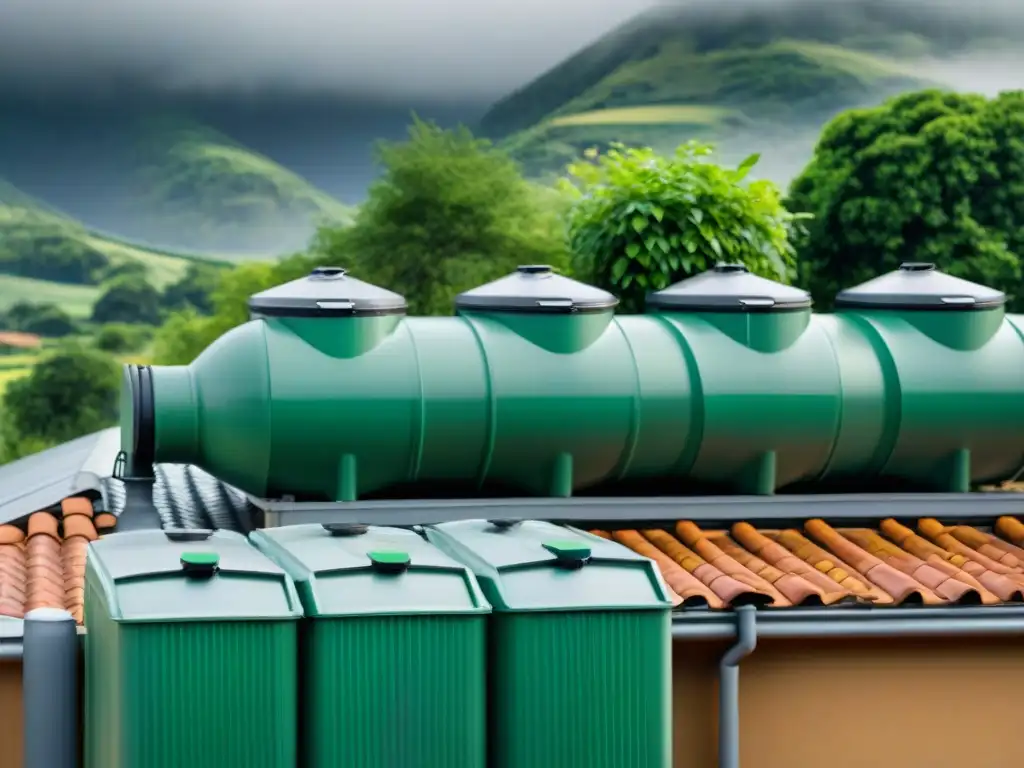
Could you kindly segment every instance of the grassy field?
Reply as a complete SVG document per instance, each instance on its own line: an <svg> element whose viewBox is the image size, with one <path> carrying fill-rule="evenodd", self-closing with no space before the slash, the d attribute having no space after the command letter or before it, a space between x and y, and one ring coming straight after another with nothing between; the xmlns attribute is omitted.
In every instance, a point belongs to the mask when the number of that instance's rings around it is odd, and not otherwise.
<svg viewBox="0 0 1024 768"><path fill-rule="evenodd" d="M27 354L22 354L0 355L0 370L6 370L19 369L34 364L38 356L35 354Z"/></svg>
<svg viewBox="0 0 1024 768"><path fill-rule="evenodd" d="M88 286L64 284L0 274L0 313L19 301L29 301L35 303L52 303L58 305L73 318L87 318L91 313L92 307L98 297L100 289L95 286Z"/></svg>
<svg viewBox="0 0 1024 768"><path fill-rule="evenodd" d="M726 108L692 105L678 105L661 104L655 105L601 109L555 117L547 123L554 127L568 127L606 125L662 125L667 124L704 125L716 125L725 118L733 115L736 111Z"/></svg>

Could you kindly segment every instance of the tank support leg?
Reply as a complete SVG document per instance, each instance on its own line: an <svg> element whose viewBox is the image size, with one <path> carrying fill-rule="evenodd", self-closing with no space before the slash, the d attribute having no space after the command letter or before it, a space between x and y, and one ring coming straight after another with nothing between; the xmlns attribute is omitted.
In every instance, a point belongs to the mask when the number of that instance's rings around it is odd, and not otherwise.
<svg viewBox="0 0 1024 768"><path fill-rule="evenodd" d="M768 451L761 454L747 465L737 482L737 489L742 493L752 495L774 495L776 487L776 451Z"/></svg>
<svg viewBox="0 0 1024 768"><path fill-rule="evenodd" d="M948 491L956 493L967 493L970 489L971 468L970 470L971 458L969 449L959 449L952 455L948 471L943 479Z"/></svg>
<svg viewBox="0 0 1024 768"><path fill-rule="evenodd" d="M573 458L571 454L567 453L560 453L556 460L552 476L551 490L550 495L553 497L564 498L568 498L572 496L573 484Z"/></svg>
<svg viewBox="0 0 1024 768"><path fill-rule="evenodd" d="M340 460L339 475L339 485L336 492L337 500L345 502L350 501L355 501L357 498L357 460L355 455L351 454L343 454Z"/></svg>

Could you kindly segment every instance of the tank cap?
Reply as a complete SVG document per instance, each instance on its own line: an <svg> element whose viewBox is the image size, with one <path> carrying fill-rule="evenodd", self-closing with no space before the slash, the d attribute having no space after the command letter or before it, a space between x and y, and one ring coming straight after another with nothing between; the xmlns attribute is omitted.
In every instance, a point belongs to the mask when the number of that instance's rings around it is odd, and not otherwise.
<svg viewBox="0 0 1024 768"><path fill-rule="evenodd" d="M180 557L180 562L186 575L192 578L211 578L219 569L219 555L212 552L185 552Z"/></svg>
<svg viewBox="0 0 1024 768"><path fill-rule="evenodd" d="M410 556L407 552L396 550L377 550L368 553L372 568L379 573L394 574L405 572L411 566L411 560Z"/></svg>
<svg viewBox="0 0 1024 768"><path fill-rule="evenodd" d="M922 311L972 311L1001 307L1007 302L1005 294L997 290L949 275L937 269L935 264L926 262L904 262L895 270L838 293L834 302L837 308L854 308L883 310Z"/></svg>
<svg viewBox="0 0 1024 768"><path fill-rule="evenodd" d="M549 265L521 265L517 267L517 272L525 275L544 276L553 274L553 268Z"/></svg>
<svg viewBox="0 0 1024 768"><path fill-rule="evenodd" d="M488 520L489 524L503 531L507 530L521 523L519 520L505 519L491 519L493 520Z"/></svg>
<svg viewBox="0 0 1024 768"><path fill-rule="evenodd" d="M601 312L611 312L618 304L618 299L611 294L597 288L561 275L548 265L520 265L513 274L459 294L455 299L456 310L558 314Z"/></svg>
<svg viewBox="0 0 1024 768"><path fill-rule="evenodd" d="M310 274L310 278L323 280L338 279L345 277L348 271L341 267L315 267Z"/></svg>
<svg viewBox="0 0 1024 768"><path fill-rule="evenodd" d="M249 300L249 310L256 315L271 317L345 317L403 315L407 309L407 303L401 295L351 277L344 268L336 266L321 266L313 269L307 276L253 295Z"/></svg>
<svg viewBox="0 0 1024 768"><path fill-rule="evenodd" d="M362 535L367 533L369 529L368 525L360 523L323 523L322 526L331 536L338 537L348 537Z"/></svg>
<svg viewBox="0 0 1024 768"><path fill-rule="evenodd" d="M212 535L214 531L207 529L165 529L163 532L166 538L173 542L195 542L208 540Z"/></svg>
<svg viewBox="0 0 1024 768"><path fill-rule="evenodd" d="M591 548L574 541L555 541L542 544L543 547L554 555L556 564L560 567L573 570L581 568L591 560Z"/></svg>
<svg viewBox="0 0 1024 768"><path fill-rule="evenodd" d="M676 283L662 290L648 294L646 304L648 309L672 312L734 312L739 313L795 311L809 309L812 304L810 294L806 291L752 274L745 265L737 263L718 263L711 269Z"/></svg>

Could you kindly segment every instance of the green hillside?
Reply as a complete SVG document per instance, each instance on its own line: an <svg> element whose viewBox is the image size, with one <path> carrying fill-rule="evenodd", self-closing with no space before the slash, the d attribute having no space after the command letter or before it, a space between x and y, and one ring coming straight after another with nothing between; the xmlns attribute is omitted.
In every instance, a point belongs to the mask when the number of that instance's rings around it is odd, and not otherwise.
<svg viewBox="0 0 1024 768"><path fill-rule="evenodd" d="M317 189L295 173L210 128L186 120L162 118L142 120L135 140L132 159L137 167L129 184L134 187L132 213L144 228L162 234L161 240L197 247L247 254L275 255L304 246L318 224L325 221L345 222L351 219L352 209Z"/></svg>
<svg viewBox="0 0 1024 768"><path fill-rule="evenodd" d="M201 257L151 249L89 230L79 222L47 206L0 179L0 312L20 301L57 304L73 317L87 317L100 291L99 284L104 275L135 263L141 264L149 282L159 289L178 280L184 275L190 261ZM94 273L83 278L75 269L82 265L94 265ZM57 279L52 278L63 264L68 270ZM226 264L227 260L211 257L210 262Z"/></svg>
<svg viewBox="0 0 1024 768"><path fill-rule="evenodd" d="M981 0L966 13L914 11L913 2L896 4L867 0L730 3L690 0L685 6L643 14L494 105L480 123L485 133L503 142L534 176L557 173L586 148L618 141L669 150L692 137L718 143L727 159L757 151L776 155L776 168L759 167L767 175L788 176L805 162L821 126L838 111L877 102L898 92L942 84L927 76L935 56L1007 47L1022 30L1019 15L1002 23L986 9L997 0Z"/></svg>

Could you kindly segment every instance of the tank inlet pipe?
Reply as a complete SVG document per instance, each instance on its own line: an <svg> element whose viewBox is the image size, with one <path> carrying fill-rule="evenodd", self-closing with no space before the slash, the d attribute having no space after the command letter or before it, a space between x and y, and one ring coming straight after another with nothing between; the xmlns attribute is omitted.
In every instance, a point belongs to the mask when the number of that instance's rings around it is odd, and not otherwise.
<svg viewBox="0 0 1024 768"><path fill-rule="evenodd" d="M739 698L739 662L755 650L757 642L756 609L752 604L735 608L737 642L725 653L720 662L718 737L719 768L739 768L740 761Z"/></svg>

